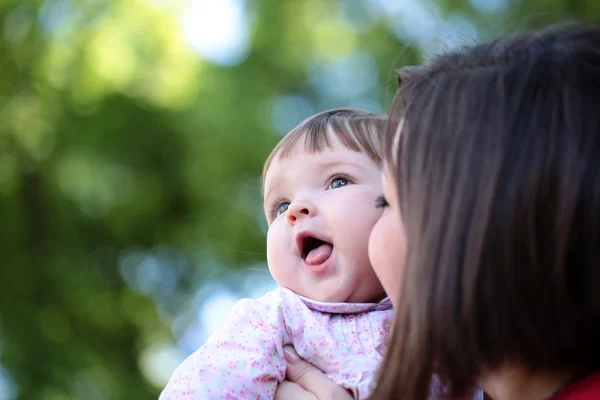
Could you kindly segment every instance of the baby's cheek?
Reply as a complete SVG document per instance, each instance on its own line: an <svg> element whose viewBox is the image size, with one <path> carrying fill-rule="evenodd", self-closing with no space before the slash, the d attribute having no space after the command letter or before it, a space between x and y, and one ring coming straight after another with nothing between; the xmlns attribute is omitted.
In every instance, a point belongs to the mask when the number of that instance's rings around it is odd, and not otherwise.
<svg viewBox="0 0 600 400"><path fill-rule="evenodd" d="M267 258L267 263L270 271L274 278L279 281L280 276L283 272L281 267L285 261L285 256L284 247L285 237L282 231L275 226L272 226L267 234L267 244L266 248Z"/></svg>

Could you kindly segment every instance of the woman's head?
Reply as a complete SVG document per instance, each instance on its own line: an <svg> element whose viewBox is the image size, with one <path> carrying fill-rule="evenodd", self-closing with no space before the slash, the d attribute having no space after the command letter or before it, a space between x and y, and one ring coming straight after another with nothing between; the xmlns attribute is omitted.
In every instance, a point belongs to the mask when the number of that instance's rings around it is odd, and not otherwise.
<svg viewBox="0 0 600 400"><path fill-rule="evenodd" d="M397 201L388 212L397 214L397 226L406 238L406 257L384 265L374 262L377 271L403 269L396 296L396 326L375 398L392 398L395 393L404 393L408 399L424 398L434 365L458 392L482 374L514 362L532 370L592 367L599 365L600 305L600 267L600 61L600 30L596 27L570 27L505 38L442 56L423 67L400 71L401 84L395 103L403 105L402 124L390 116L386 166L389 179L383 181Z"/></svg>

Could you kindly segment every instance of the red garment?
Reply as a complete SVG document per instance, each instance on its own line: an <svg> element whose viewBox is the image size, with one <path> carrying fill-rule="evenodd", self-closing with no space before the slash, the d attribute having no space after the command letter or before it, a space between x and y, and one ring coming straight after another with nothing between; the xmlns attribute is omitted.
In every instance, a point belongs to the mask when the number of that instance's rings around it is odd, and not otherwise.
<svg viewBox="0 0 600 400"><path fill-rule="evenodd" d="M600 371L596 371L570 384L550 398L549 400L600 400Z"/></svg>

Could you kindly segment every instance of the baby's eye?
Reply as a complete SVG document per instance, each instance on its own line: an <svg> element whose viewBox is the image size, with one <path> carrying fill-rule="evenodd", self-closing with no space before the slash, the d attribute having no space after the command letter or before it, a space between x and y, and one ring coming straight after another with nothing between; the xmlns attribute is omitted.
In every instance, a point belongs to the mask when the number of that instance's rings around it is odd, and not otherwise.
<svg viewBox="0 0 600 400"><path fill-rule="evenodd" d="M349 183L347 179L339 177L334 179L329 186L330 189L333 189L345 186Z"/></svg>
<svg viewBox="0 0 600 400"><path fill-rule="evenodd" d="M277 209L277 211L276 215L278 216L282 214L287 211L288 207L289 207L289 203L287 202L283 202L285 203L281 203Z"/></svg>

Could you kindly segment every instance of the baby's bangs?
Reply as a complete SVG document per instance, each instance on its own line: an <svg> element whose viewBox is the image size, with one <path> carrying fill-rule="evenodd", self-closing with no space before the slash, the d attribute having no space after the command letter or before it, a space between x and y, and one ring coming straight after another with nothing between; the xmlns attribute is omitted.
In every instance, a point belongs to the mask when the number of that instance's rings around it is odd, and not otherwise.
<svg viewBox="0 0 600 400"><path fill-rule="evenodd" d="M367 120L363 118L351 119L344 117L332 116L326 119L314 119L292 131L279 145L273 154L281 158L285 158L302 142L304 151L311 153L321 152L327 148L332 150L331 133L335 135L346 148L357 152L364 151L377 163L381 163L381 140L385 127L385 118L380 118Z"/></svg>
<svg viewBox="0 0 600 400"><path fill-rule="evenodd" d="M363 151L380 166L382 159L382 141L385 130L386 122L385 118L380 119L333 119L330 124L330 128L344 146L351 150L359 152ZM325 135L328 141L329 136Z"/></svg>

